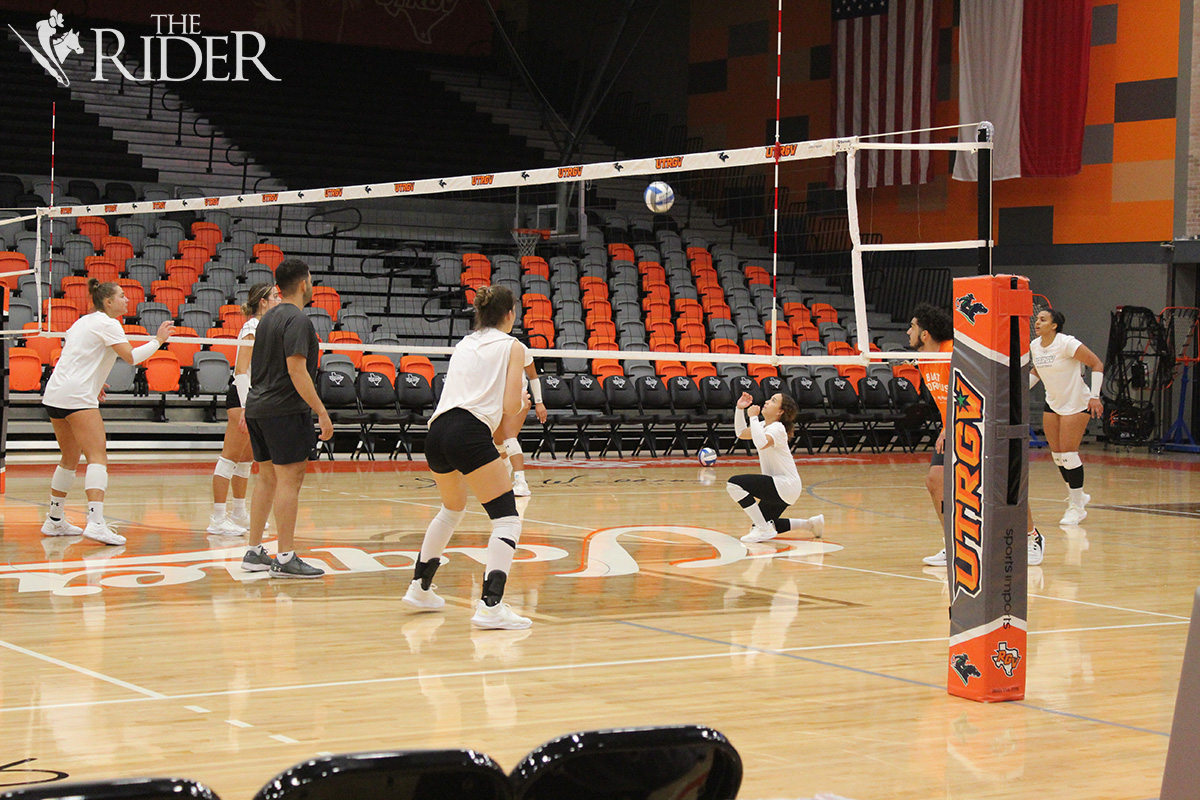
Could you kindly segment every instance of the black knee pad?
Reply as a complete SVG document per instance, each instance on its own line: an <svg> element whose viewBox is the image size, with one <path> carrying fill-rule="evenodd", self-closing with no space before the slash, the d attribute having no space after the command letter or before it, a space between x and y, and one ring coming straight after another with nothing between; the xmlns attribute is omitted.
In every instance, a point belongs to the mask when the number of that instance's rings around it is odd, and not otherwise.
<svg viewBox="0 0 1200 800"><path fill-rule="evenodd" d="M490 519L494 520L505 517L514 517L519 516L516 505L515 494L510 490L503 494L487 502L482 504Z"/></svg>
<svg viewBox="0 0 1200 800"><path fill-rule="evenodd" d="M495 606L500 602L503 596L507 579L507 574L500 570L493 570L486 575L483 586L481 598L487 606Z"/></svg>

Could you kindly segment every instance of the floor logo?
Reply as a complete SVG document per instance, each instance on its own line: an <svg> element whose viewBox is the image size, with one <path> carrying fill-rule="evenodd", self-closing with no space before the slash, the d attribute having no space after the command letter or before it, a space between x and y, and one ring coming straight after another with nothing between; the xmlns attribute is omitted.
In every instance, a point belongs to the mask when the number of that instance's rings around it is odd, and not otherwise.
<svg viewBox="0 0 1200 800"><path fill-rule="evenodd" d="M33 45L10 25L10 28L47 72L58 81L61 86L68 87L70 82L63 66L65 59L72 54L83 54L84 50L79 41L78 33L73 30L65 30L65 21L63 15L56 10L51 10L49 18L38 22L36 26L37 36L37 46Z"/></svg>

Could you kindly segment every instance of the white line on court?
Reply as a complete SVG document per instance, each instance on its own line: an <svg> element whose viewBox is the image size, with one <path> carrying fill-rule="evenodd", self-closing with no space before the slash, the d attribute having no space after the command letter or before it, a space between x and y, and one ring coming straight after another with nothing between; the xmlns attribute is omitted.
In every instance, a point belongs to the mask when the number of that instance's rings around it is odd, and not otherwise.
<svg viewBox="0 0 1200 800"><path fill-rule="evenodd" d="M422 680L441 680L546 672L571 671L718 659L744 656L749 651L724 649L718 652L692 655L536 666L417 675L273 686L254 687L146 697L7 707L0 707L0 713L69 708L87 708L99 706L146 702L157 699L175 701L208 697L221 697L288 692L354 686L396 684ZM762 654L776 654L928 643L947 642L946 636L897 640L869 641L752 651ZM1031 630L1028 635L1033 636L1072 632L1090 632L1130 628L1180 625L1184 622L1156 622L1148 623L1041 631ZM229 724L241 727L253 727L248 723L227 719Z"/></svg>
<svg viewBox="0 0 1200 800"><path fill-rule="evenodd" d="M166 699L167 695L162 694L136 685L53 657L36 652L0 639L0 645L11 650L76 672L138 693L153 699Z"/></svg>
<svg viewBox="0 0 1200 800"><path fill-rule="evenodd" d="M287 736L280 734L273 734L268 737L285 744L299 744L299 741Z"/></svg>
<svg viewBox="0 0 1200 800"><path fill-rule="evenodd" d="M196 705L189 705L184 708L191 711L197 713L212 713L209 709Z"/></svg>
<svg viewBox="0 0 1200 800"><path fill-rule="evenodd" d="M249 723L240 720L232 719L224 721L232 726L239 728L249 728L254 726Z"/></svg>

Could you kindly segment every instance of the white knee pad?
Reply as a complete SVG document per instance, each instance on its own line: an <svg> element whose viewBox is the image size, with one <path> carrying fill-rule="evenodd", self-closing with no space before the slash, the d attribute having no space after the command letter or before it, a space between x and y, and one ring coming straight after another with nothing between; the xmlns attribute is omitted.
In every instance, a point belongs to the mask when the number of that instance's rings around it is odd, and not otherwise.
<svg viewBox="0 0 1200 800"><path fill-rule="evenodd" d="M229 459L223 457L219 457L214 470L214 475L229 480L235 473L236 467L236 463Z"/></svg>
<svg viewBox="0 0 1200 800"><path fill-rule="evenodd" d="M739 502L750 495L745 489L738 485L731 482L727 482L726 487L727 492L734 501Z"/></svg>
<svg viewBox="0 0 1200 800"><path fill-rule="evenodd" d="M239 462L233 471L233 475L240 478L246 479L250 478L253 462L252 460L247 462Z"/></svg>
<svg viewBox="0 0 1200 800"><path fill-rule="evenodd" d="M435 520L447 525L452 529L455 529L465 513L465 509L457 511L452 511L442 506L435 518Z"/></svg>
<svg viewBox="0 0 1200 800"><path fill-rule="evenodd" d="M51 488L64 494L68 494L73 485L75 478L75 472L72 470L67 470L61 466L57 466L53 474L51 482Z"/></svg>
<svg viewBox="0 0 1200 800"><path fill-rule="evenodd" d="M1066 469L1071 470L1084 466L1078 452L1068 452L1061 455L1062 461L1061 465Z"/></svg>
<svg viewBox="0 0 1200 800"><path fill-rule="evenodd" d="M106 465L102 464L88 464L85 475L85 490L93 490L106 491L108 483L108 475Z"/></svg>
<svg viewBox="0 0 1200 800"><path fill-rule="evenodd" d="M1052 459L1055 465L1059 467L1064 466L1063 461L1063 454L1052 452Z"/></svg>
<svg viewBox="0 0 1200 800"><path fill-rule="evenodd" d="M516 438L509 438L504 440L503 445L505 451L509 457L524 455L518 439Z"/></svg>

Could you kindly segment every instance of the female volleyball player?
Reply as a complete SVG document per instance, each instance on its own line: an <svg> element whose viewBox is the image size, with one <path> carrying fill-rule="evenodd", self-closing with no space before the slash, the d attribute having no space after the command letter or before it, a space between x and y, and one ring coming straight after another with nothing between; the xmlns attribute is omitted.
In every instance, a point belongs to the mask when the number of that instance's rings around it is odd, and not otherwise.
<svg viewBox="0 0 1200 800"><path fill-rule="evenodd" d="M1103 412L1101 397L1104 366L1100 359L1077 339L1062 332L1066 319L1062 312L1051 309L1038 312L1035 323L1036 338L1031 342L1031 387L1040 379L1045 385L1047 408L1043 417L1044 432L1052 453L1052 457L1069 489L1068 507L1059 524L1066 526L1076 526L1087 516L1086 505L1091 497L1083 492L1084 470L1078 449L1090 418L1099 418ZM1092 370L1090 389L1083 379L1081 369L1084 365Z"/></svg>
<svg viewBox="0 0 1200 800"><path fill-rule="evenodd" d="M465 510L468 486L483 506L493 524L488 544L481 599L476 604L472 625L486 629L522 629L530 627L532 620L518 615L501 600L522 527L512 486L492 438L503 416L517 414L523 405L521 376L526 359L526 348L510 335L515 316L512 292L504 286L479 288L474 299L475 331L458 342L450 361L440 401L431 419L424 450L443 505L427 528L411 582L403 600L416 608L431 610L443 607L445 600L434 593L432 581L446 547Z"/></svg>
<svg viewBox="0 0 1200 800"><path fill-rule="evenodd" d="M803 487L789 445L798 408L790 396L777 393L766 401L760 410L749 393L743 393L736 404L734 415L734 430L739 439L752 440L760 458L761 474L734 475L727 483L727 492L742 508L752 521L751 531L740 539L744 542L753 543L767 541L781 533L793 530L805 530L820 538L824 529L824 516L819 515L803 520L782 518L784 511L799 499Z"/></svg>
<svg viewBox="0 0 1200 800"><path fill-rule="evenodd" d="M501 457L506 460L511 471L514 495L520 497L527 497L531 495L524 471L524 459L518 436L531 406L527 399L517 414L504 416L494 435L494 443L502 449ZM536 416L540 423L545 424L547 420L547 411L542 398L540 379L534 366L533 357L527 350L524 371Z"/></svg>
<svg viewBox="0 0 1200 800"><path fill-rule="evenodd" d="M250 287L247 300L242 309L248 318L239 332L232 384L227 394L226 403L228 418L221 454L216 464L212 483L214 503L207 532L211 534L237 536L244 535L249 527L249 514L246 508L246 493L253 460L249 436L243 421L245 402L250 389L250 365L255 333L260 320L266 311L280 303L280 294L274 284L260 283ZM233 497L227 511L226 503L231 486Z"/></svg>
<svg viewBox="0 0 1200 800"><path fill-rule="evenodd" d="M115 283L101 283L93 278L87 282L94 310L78 319L66 333L60 358L47 383L42 402L49 414L62 457L51 479L50 511L41 531L46 536L82 535L104 544L121 545L127 541L107 525L103 509L107 480L106 434L99 408L107 376L118 357L133 365L143 362L160 347L175 330L170 321L163 322L157 330L155 340L134 347L128 340L120 321L127 309L128 302L121 287ZM82 530L68 522L63 515L63 504L72 486L81 454L86 458L85 489L88 501L87 525Z"/></svg>

